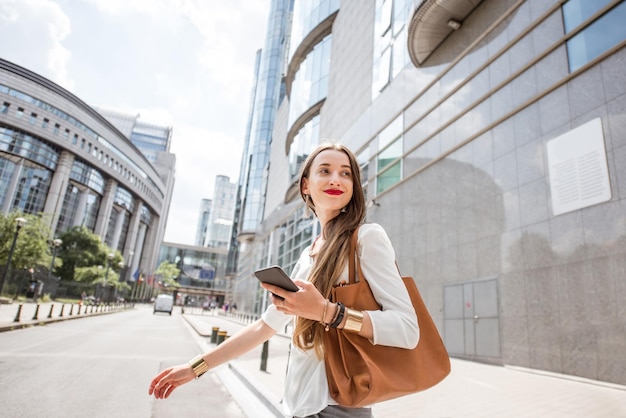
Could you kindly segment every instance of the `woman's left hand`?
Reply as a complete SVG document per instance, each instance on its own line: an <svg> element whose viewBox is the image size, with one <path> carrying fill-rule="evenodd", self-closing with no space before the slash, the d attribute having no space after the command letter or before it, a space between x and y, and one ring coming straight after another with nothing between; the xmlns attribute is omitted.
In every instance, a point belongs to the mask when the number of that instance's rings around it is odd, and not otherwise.
<svg viewBox="0 0 626 418"><path fill-rule="evenodd" d="M295 280L294 283L301 289L296 292L291 292L276 286L265 283L260 286L271 292L272 301L279 311L289 314L317 321L321 321L324 310L325 299L314 285L307 281Z"/></svg>
<svg viewBox="0 0 626 418"><path fill-rule="evenodd" d="M196 377L191 367L187 364L183 364L166 369L157 375L151 382L149 389L149 395L153 395L158 399L167 399L176 388L192 380Z"/></svg>

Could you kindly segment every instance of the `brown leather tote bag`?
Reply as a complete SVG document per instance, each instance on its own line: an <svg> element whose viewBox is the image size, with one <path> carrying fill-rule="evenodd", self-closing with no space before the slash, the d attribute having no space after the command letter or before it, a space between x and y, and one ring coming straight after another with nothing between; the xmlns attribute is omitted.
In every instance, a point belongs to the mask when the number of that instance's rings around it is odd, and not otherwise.
<svg viewBox="0 0 626 418"><path fill-rule="evenodd" d="M441 382L450 372L451 368L447 350L412 278L403 277L418 319L420 338L416 349L407 349L371 344L369 340L354 333L332 328L323 333L326 372L331 396L338 404L350 407L360 407L395 398L427 389ZM334 287L331 292L331 301L335 302L340 301L348 308L359 310L381 310L361 270L360 262L356 253L358 234L358 227L351 238L349 265L349 284ZM358 272L359 281L355 281L355 272Z"/></svg>

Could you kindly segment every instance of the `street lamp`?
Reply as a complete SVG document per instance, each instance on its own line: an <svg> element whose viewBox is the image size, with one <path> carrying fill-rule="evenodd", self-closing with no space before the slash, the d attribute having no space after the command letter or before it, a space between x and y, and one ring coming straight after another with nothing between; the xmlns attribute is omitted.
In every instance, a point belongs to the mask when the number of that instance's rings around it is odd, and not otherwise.
<svg viewBox="0 0 626 418"><path fill-rule="evenodd" d="M6 280L12 257L15 249L16 243L20 230L24 225L27 221L23 218L19 217L15 219L16 224L16 228L13 239L10 249L5 267L2 278L2 281L0 281L0 295L4 284Z"/></svg>
<svg viewBox="0 0 626 418"><path fill-rule="evenodd" d="M62 243L62 240L61 240L57 238L52 241L53 247L53 251L51 263L50 262L49 274L52 275L52 270L54 267L54 263L56 256L58 248Z"/></svg>

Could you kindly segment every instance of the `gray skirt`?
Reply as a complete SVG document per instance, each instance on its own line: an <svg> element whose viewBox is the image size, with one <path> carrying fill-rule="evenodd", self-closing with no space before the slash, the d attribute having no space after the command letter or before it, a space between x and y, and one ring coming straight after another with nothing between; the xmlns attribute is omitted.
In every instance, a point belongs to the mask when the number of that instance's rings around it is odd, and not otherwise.
<svg viewBox="0 0 626 418"><path fill-rule="evenodd" d="M337 405L329 405L318 413L304 417L293 417L296 418L372 418L372 408L353 408L345 407Z"/></svg>

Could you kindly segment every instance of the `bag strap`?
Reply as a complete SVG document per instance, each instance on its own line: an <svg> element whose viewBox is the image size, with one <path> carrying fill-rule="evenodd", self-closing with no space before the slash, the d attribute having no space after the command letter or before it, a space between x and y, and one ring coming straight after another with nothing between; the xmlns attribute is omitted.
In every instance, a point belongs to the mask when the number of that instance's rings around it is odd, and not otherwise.
<svg viewBox="0 0 626 418"><path fill-rule="evenodd" d="M358 277L363 277L361 269L360 262L359 258L357 254L358 238L359 225L354 231L350 241L348 261L349 277L349 284L356 284L356 276L358 273Z"/></svg>
<svg viewBox="0 0 626 418"><path fill-rule="evenodd" d="M360 226L360 224L354 231L351 238L349 250L348 264L349 274L349 284L353 284L357 283L356 278L357 277L361 278L363 275L361 268L360 259L357 254L358 242L358 233ZM400 277L403 277L396 259L395 264Z"/></svg>

